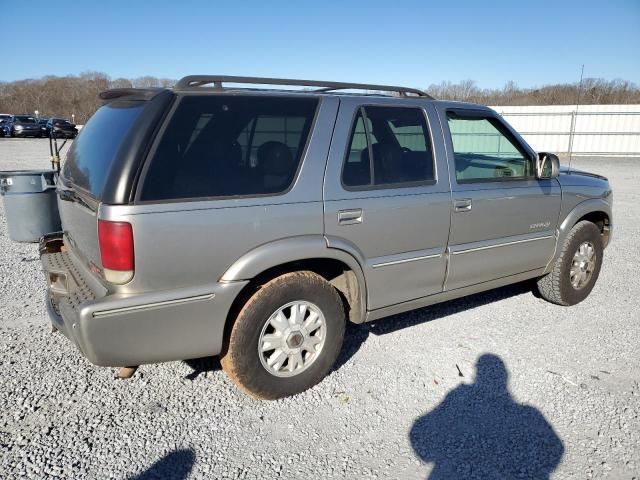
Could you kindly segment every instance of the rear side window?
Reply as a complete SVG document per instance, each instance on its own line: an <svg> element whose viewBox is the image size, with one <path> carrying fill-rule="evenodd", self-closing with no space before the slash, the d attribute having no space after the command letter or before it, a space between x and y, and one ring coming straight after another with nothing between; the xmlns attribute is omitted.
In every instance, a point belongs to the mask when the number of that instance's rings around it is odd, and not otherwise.
<svg viewBox="0 0 640 480"><path fill-rule="evenodd" d="M318 103L317 99L256 96L186 96L182 100L169 123L148 168L141 194L141 201L215 197L244 196L278 194L287 190L292 184L303 154Z"/></svg>
<svg viewBox="0 0 640 480"><path fill-rule="evenodd" d="M420 108L368 106L360 109L355 119L348 150L343 167L342 180L346 187L356 188L361 187L407 186L434 181L434 164L430 139L424 113Z"/></svg>
<svg viewBox="0 0 640 480"><path fill-rule="evenodd" d="M88 192L97 199L101 198L109 170L114 158L124 139L145 106L142 102L118 102L105 105L98 109L82 129L70 148L65 161L62 173L64 179L76 186Z"/></svg>
<svg viewBox="0 0 640 480"><path fill-rule="evenodd" d="M456 178L459 183L513 180L522 180L533 176L533 161L499 120L490 116L482 117L455 112L447 112L448 122L452 140L455 160Z"/></svg>

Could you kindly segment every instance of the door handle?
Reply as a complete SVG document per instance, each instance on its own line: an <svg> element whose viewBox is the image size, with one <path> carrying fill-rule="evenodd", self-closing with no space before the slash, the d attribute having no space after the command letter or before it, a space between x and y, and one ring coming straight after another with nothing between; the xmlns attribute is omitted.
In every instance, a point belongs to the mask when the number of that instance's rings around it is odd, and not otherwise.
<svg viewBox="0 0 640 480"><path fill-rule="evenodd" d="M362 209L349 209L345 210L340 210L338 213L338 225L347 225L358 224L362 223L363 219L363 213Z"/></svg>
<svg viewBox="0 0 640 480"><path fill-rule="evenodd" d="M460 199L454 201L454 211L457 212L467 212L472 210L472 199Z"/></svg>

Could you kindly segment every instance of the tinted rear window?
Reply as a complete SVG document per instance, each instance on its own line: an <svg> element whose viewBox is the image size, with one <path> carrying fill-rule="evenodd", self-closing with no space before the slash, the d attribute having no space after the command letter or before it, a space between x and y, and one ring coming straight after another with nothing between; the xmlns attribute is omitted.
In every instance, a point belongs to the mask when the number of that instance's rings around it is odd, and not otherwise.
<svg viewBox="0 0 640 480"><path fill-rule="evenodd" d="M183 98L172 118L151 161L142 189L141 199L145 201L196 198L278 194L287 190L293 182L307 141L317 106L317 99L255 96L188 96Z"/></svg>
<svg viewBox="0 0 640 480"><path fill-rule="evenodd" d="M102 106L90 119L82 129L70 148L65 161L63 171L63 177L74 185L88 192L97 199L101 198L104 187L110 167L124 139L143 109L145 104L138 102L122 102Z"/></svg>

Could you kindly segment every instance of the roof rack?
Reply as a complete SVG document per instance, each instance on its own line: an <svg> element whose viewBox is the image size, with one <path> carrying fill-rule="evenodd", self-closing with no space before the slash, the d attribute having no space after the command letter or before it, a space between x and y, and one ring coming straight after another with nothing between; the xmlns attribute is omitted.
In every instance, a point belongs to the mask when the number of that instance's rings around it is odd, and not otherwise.
<svg viewBox="0 0 640 480"><path fill-rule="evenodd" d="M308 80L272 78L232 76L208 75L190 75L182 78L176 85L177 89L200 87L212 83L214 88L223 89L223 82L228 83L234 83L264 85L300 86L313 87L321 87L310 92L326 92L338 90L353 89L391 92L395 92L402 96L406 96L410 94L430 99L434 98L419 89L396 86L366 84Z"/></svg>

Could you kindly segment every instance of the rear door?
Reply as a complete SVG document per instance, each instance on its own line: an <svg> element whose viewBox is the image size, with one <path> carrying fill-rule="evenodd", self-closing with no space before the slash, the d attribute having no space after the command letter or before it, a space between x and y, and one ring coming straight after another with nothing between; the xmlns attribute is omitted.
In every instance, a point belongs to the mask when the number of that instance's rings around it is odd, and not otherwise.
<svg viewBox="0 0 640 480"><path fill-rule="evenodd" d="M554 251L555 233L561 202L561 189L557 179L536 179L534 174L535 154L496 113L488 109L454 108L438 105L439 115L442 121L449 158L453 199L451 230L449 245L450 263L445 289L451 290L537 269L546 265Z"/></svg>
<svg viewBox="0 0 640 480"><path fill-rule="evenodd" d="M446 265L445 251L449 232L451 202L446 163L441 136L432 135L430 125L438 125L435 113L429 103L416 99L391 99L347 98L341 100L324 181L325 231L329 245L353 251L363 265L367 286L369 310L400 303L442 291Z"/></svg>

